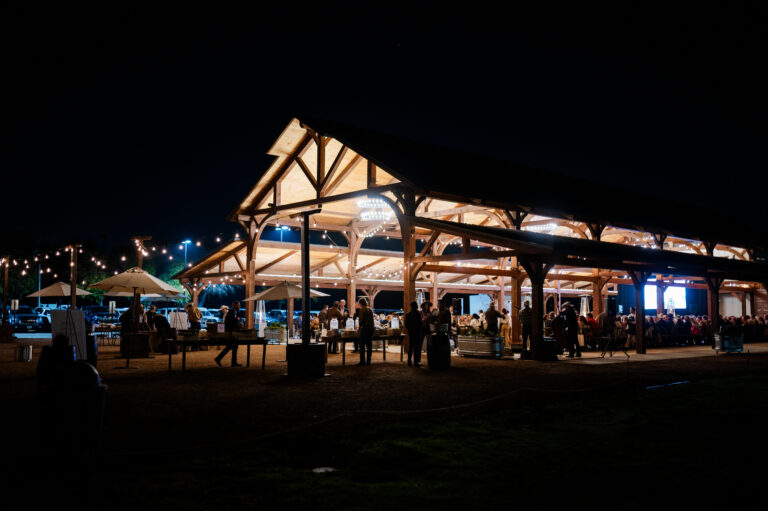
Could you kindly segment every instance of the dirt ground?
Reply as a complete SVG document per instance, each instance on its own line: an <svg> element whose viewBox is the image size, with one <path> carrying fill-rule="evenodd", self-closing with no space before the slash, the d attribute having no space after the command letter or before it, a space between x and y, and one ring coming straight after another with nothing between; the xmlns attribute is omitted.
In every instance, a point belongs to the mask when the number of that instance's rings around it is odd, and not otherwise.
<svg viewBox="0 0 768 511"><path fill-rule="evenodd" d="M293 430L356 415L396 413L424 414L500 406L513 407L518 403L573 398L581 393L605 392L619 395L625 389L767 372L768 368L768 344L749 344L741 354L717 354L708 346L650 350L643 356L630 351L627 358L621 351L610 357L588 352L580 359L561 359L555 362L540 362L507 358L499 360L453 356L451 369L444 371L428 370L425 357L422 368L412 368L400 361L400 346L390 346L386 362L379 351L374 351L372 365L359 367L355 353L347 352L347 366L341 366L341 355L329 355L325 378L306 381L289 380L285 375L285 345L268 345L265 370L261 369L261 347L253 347L250 367L226 367L217 367L213 361L218 349L188 353L186 371L181 372L181 355L173 356L173 371L168 370L168 356L159 354L143 359L131 359L130 369L119 355L119 346L99 346L97 369L108 388L100 450L107 453L147 452L182 445L215 445L225 439L250 438ZM36 367L43 341L24 340L0 345L0 392L4 413L4 439L18 437L19 442L5 442L7 456L41 453L42 414L36 382ZM13 358L15 345L34 345L32 362L19 362ZM240 347L239 361L245 364L245 348Z"/></svg>

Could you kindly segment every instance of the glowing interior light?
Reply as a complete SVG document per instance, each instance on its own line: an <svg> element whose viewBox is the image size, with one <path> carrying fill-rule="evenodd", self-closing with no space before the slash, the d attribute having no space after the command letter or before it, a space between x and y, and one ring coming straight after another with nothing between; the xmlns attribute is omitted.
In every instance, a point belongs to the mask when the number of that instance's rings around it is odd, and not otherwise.
<svg viewBox="0 0 768 511"><path fill-rule="evenodd" d="M531 225L525 226L525 230L536 232L548 232L554 230L557 226L553 223L548 223L544 224L536 225Z"/></svg>

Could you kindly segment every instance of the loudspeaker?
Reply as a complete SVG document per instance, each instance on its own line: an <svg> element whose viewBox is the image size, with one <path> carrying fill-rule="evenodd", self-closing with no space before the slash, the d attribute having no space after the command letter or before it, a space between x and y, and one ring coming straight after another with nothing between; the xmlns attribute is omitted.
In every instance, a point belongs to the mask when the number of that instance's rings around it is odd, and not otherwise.
<svg viewBox="0 0 768 511"><path fill-rule="evenodd" d="M460 315L462 314L462 310L463 300L460 298L453 298L452 300L453 314L456 315Z"/></svg>

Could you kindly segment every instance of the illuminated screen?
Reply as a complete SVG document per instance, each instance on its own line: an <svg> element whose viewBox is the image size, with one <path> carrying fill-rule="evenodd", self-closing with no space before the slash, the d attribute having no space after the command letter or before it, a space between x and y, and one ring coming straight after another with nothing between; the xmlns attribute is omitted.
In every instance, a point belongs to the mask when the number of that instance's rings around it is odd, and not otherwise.
<svg viewBox="0 0 768 511"><path fill-rule="evenodd" d="M470 295L469 300L470 304L468 314L474 314L481 310L486 311L491 300L488 295Z"/></svg>
<svg viewBox="0 0 768 511"><path fill-rule="evenodd" d="M667 287L664 292L664 301L663 308L665 311L672 308L675 309L687 309L685 288L681 287ZM657 291L655 285L646 285L644 290L645 304L645 309L657 309Z"/></svg>

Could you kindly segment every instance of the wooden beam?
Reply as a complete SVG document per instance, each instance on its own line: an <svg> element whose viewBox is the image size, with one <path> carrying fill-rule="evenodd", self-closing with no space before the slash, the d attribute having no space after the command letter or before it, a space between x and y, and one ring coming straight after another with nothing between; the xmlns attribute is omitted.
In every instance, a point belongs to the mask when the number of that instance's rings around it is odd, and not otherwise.
<svg viewBox="0 0 768 511"><path fill-rule="evenodd" d="M368 264L357 268L355 269L355 273L363 271L387 260L389 258L383 257L379 258Z"/></svg>
<svg viewBox="0 0 768 511"><path fill-rule="evenodd" d="M367 160L367 186L368 188L376 186L376 166L371 160Z"/></svg>
<svg viewBox="0 0 768 511"><path fill-rule="evenodd" d="M437 255L421 255L417 256L412 260L415 262L432 262L455 261L483 259L488 259L492 260L501 257L508 257L517 255L519 251L513 250L501 250L497 251L487 250L475 251L468 253L461 253Z"/></svg>
<svg viewBox="0 0 768 511"><path fill-rule="evenodd" d="M312 174L309 169L303 161L301 157L297 157L296 160L297 163L313 186L317 191L318 187L318 183L316 179Z"/></svg>
<svg viewBox="0 0 768 511"><path fill-rule="evenodd" d="M417 216L424 218L437 218L445 216L453 216L466 213L474 213L472 212L484 213L488 213L488 208L483 206L477 206L473 205L461 206L456 207L428 212L425 211Z"/></svg>
<svg viewBox="0 0 768 511"><path fill-rule="evenodd" d="M497 268L482 268L462 266L453 266L429 264L424 264L420 271L426 272L447 273L470 275L497 276L505 276L510 277L517 274L517 272L512 270L501 270Z"/></svg>
<svg viewBox="0 0 768 511"><path fill-rule="evenodd" d="M321 190L323 196L331 195L341 183L354 169L359 163L362 159L361 155L355 154L351 161L341 170L331 183L325 189Z"/></svg>
<svg viewBox="0 0 768 511"><path fill-rule="evenodd" d="M234 258L241 270L245 271L246 269L238 254L234 252L233 256Z"/></svg>
<svg viewBox="0 0 768 511"><path fill-rule="evenodd" d="M297 251L290 251L282 255L270 262L256 269L254 273L259 273L269 268L290 257L299 252Z"/></svg>
<svg viewBox="0 0 768 511"><path fill-rule="evenodd" d="M313 273L341 259L348 254L342 253L333 256L315 265L310 268L310 273Z"/></svg>
<svg viewBox="0 0 768 511"><path fill-rule="evenodd" d="M347 146L342 146L335 158L331 166L320 183L319 189L322 194L324 188L329 181L334 175L341 163L348 150Z"/></svg>
<svg viewBox="0 0 768 511"><path fill-rule="evenodd" d="M370 189L364 189L348 192L333 196L324 196L319 198L302 201L295 203L274 206L251 211L249 213L255 215L265 213L274 213L290 209L295 209L313 205L319 205L327 203L341 201L359 197L381 194L391 190L394 185L386 185Z"/></svg>
<svg viewBox="0 0 768 511"><path fill-rule="evenodd" d="M286 159L280 167L265 185L260 192L256 195L251 203L256 208L271 190L275 195L279 195L279 186L276 186L290 167L295 164L296 158L302 156L309 146L313 139L309 133L306 133L298 145L295 151L289 156ZM275 196L273 199L275 204L279 204L279 197Z"/></svg>

